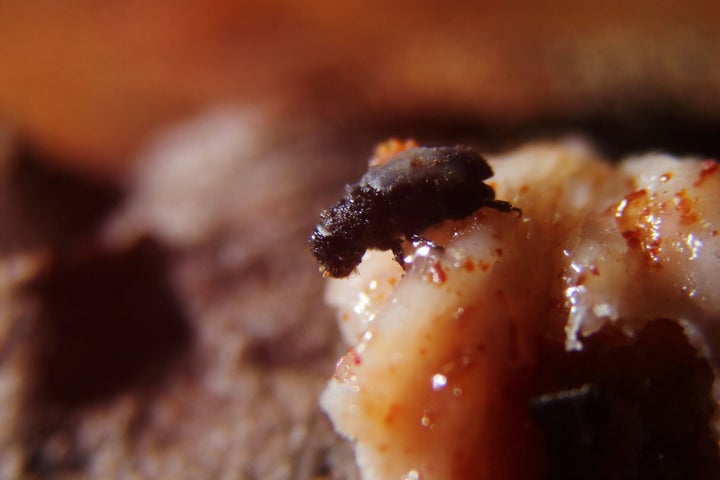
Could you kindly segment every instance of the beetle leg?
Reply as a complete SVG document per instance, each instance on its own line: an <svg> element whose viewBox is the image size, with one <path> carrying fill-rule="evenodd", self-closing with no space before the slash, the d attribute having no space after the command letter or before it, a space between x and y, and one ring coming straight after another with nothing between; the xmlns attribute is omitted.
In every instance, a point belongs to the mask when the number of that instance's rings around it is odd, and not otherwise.
<svg viewBox="0 0 720 480"><path fill-rule="evenodd" d="M433 249L443 250L445 248L441 245L439 245L420 234L414 233L406 236L406 238L412 243L414 247L418 247L419 245L424 244L428 246Z"/></svg>
<svg viewBox="0 0 720 480"><path fill-rule="evenodd" d="M522 213L521 209L513 206L510 202L499 200L492 200L483 205L483 206L495 209L501 212L506 213L514 212L519 216L517 217L522 217Z"/></svg>
<svg viewBox="0 0 720 480"><path fill-rule="evenodd" d="M405 270L405 254L402 248L402 244L400 240L394 242L391 247L392 253L393 251L395 261Z"/></svg>
<svg viewBox="0 0 720 480"><path fill-rule="evenodd" d="M407 240L411 241L413 244L415 246L420 243L427 241L423 236L417 233L414 233L406 235Z"/></svg>

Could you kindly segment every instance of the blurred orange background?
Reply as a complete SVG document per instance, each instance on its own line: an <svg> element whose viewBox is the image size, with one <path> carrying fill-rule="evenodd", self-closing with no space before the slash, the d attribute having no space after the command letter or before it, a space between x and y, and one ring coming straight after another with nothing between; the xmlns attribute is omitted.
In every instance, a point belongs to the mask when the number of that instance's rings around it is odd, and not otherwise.
<svg viewBox="0 0 720 480"><path fill-rule="evenodd" d="M471 111L495 122L520 122L539 115L613 107L626 101L652 102L659 98L695 112L720 112L720 3L709 1L578 2L569 0L509 1L392 2L350 0L343 2L272 2L175 0L107 2L38 0L0 2L0 117L38 141L44 148L59 153L67 164L107 175L123 171L134 154L162 126L210 106L230 102L260 107L299 116L348 118L369 112L409 112L432 109Z"/></svg>

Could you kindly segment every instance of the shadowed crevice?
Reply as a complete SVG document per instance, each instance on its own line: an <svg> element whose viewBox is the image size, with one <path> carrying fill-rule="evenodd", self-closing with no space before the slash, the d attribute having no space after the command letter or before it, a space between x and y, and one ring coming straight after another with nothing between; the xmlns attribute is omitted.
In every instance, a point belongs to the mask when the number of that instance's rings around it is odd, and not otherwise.
<svg viewBox="0 0 720 480"><path fill-rule="evenodd" d="M548 464L547 480L583 479L712 479L720 469L720 460L711 420L716 412L712 394L713 374L707 362L698 356L677 324L668 320L656 320L645 327L634 340L617 330L607 327L585 340L583 351L565 353L559 348L546 351L541 374L552 386L531 400L530 407L535 420L545 433Z"/></svg>
<svg viewBox="0 0 720 480"><path fill-rule="evenodd" d="M160 246L151 240L145 240L124 251L108 251L101 248L82 249L80 254L70 254L57 258L47 271L29 287L38 299L40 307L32 364L30 399L35 404L57 404L70 408L104 400L134 387L159 381L168 367L189 350L192 334L189 322L170 286L166 272L166 254Z"/></svg>

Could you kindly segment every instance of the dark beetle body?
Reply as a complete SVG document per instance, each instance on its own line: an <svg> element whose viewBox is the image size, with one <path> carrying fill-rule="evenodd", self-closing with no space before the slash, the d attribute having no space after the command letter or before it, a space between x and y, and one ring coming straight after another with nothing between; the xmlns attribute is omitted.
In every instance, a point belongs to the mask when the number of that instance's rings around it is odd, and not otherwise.
<svg viewBox="0 0 720 480"><path fill-rule="evenodd" d="M335 206L321 213L321 219L310 238L310 246L324 274L338 278L347 276L355 269L367 249L392 250L402 266L402 240L419 235L425 229L446 219L462 219L482 207L491 207L503 211L512 211L510 203L495 200L494 190L482 182L493 175L492 169L478 153L464 147L437 147L433 148L412 148L399 153L385 163L371 168L357 183L346 187L347 192Z"/></svg>

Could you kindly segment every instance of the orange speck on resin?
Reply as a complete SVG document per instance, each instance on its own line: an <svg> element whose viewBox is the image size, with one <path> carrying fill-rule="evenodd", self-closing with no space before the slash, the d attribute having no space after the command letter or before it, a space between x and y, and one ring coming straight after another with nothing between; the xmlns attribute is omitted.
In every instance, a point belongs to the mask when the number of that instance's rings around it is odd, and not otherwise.
<svg viewBox="0 0 720 480"><path fill-rule="evenodd" d="M340 382L345 382L350 381L353 377L353 367L361 364L361 360L354 348L350 348L344 356L340 359L336 365L335 371L333 375L333 379Z"/></svg>
<svg viewBox="0 0 720 480"><path fill-rule="evenodd" d="M676 210L681 214L681 222L686 225L694 223L699 220L699 215L696 209L694 208L696 200L689 198L686 188L675 194L676 202Z"/></svg>
<svg viewBox="0 0 720 480"><path fill-rule="evenodd" d="M435 284L441 285L445 283L447 279L447 275L442 266L441 261L435 261L432 265L428 271L425 276L426 280L431 282Z"/></svg>
<svg viewBox="0 0 720 480"><path fill-rule="evenodd" d="M389 407L387 412L383 420L386 425L390 425L393 424L401 408L398 404L391 404Z"/></svg>
<svg viewBox="0 0 720 480"><path fill-rule="evenodd" d="M661 266L660 251L662 240L657 219L664 213L664 204L653 204L654 196L650 196L646 190L642 189L628 194L617 207L615 215L618 228L630 249L642 251L646 254L651 265L657 267Z"/></svg>
<svg viewBox="0 0 720 480"><path fill-rule="evenodd" d="M632 192L626 196L620 203L616 209L615 217L620 221L629 220L627 223L635 224L634 218L628 219L629 216L635 217L639 216L640 212L649 202L649 196L647 190L641 189ZM622 230L626 230L629 228L621 228Z"/></svg>
<svg viewBox="0 0 720 480"><path fill-rule="evenodd" d="M357 352L354 348L353 348L348 349L348 350L343 358L347 360L349 362L355 365L360 365L361 361L360 357Z"/></svg>
<svg viewBox="0 0 720 480"><path fill-rule="evenodd" d="M369 161L369 166L372 167L382 165L399 153L408 149L418 147L417 141L410 139L403 141L396 138L392 138L384 142L378 144L375 148L373 155Z"/></svg>
<svg viewBox="0 0 720 480"><path fill-rule="evenodd" d="M708 159L703 162L701 171L700 172L698 180L693 184L694 187L698 187L710 176L714 174L717 170L719 165L717 161L712 159Z"/></svg>

